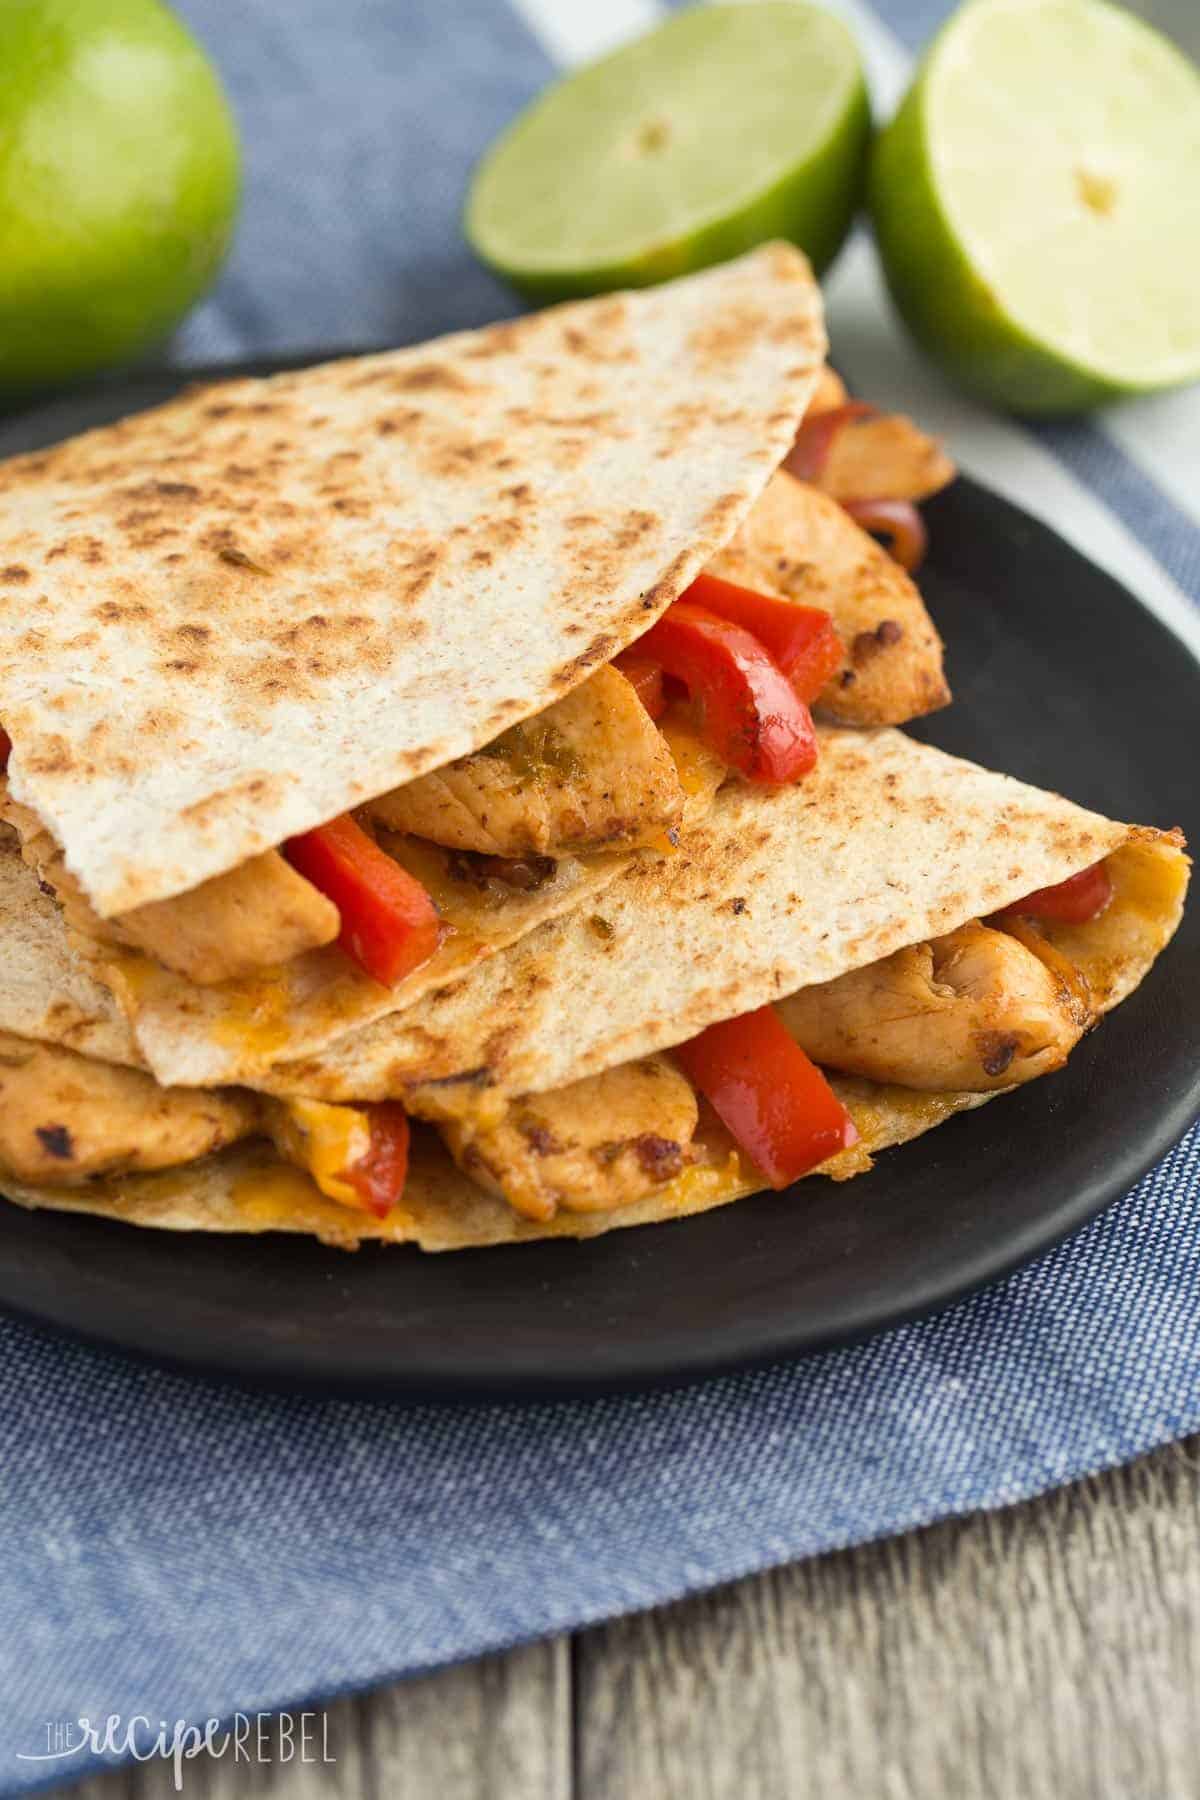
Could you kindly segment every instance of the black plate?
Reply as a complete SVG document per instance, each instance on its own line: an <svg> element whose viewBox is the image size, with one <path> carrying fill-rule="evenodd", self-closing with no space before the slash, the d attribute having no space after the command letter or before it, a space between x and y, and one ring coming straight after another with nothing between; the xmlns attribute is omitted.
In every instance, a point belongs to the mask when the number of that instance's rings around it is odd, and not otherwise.
<svg viewBox="0 0 1200 1800"><path fill-rule="evenodd" d="M401 1394L546 1393L673 1381L843 1342L940 1306L1018 1265L1086 1221L1152 1165L1200 1110L1200 907L1194 906L1177 939L1140 991L1073 1054L1068 1069L884 1155L873 1173L843 1187L816 1181L668 1227L622 1230L583 1245L563 1242L437 1257L372 1247L351 1257L291 1238L176 1237L81 1217L0 1208L0 1302L30 1318L190 1367L255 1381ZM964 479L927 507L932 549L921 583L946 642L956 704L916 735L1116 816L1184 829L1200 843L1200 788L1196 782L1200 665L1127 592L1042 525ZM0 429L0 454L31 447L168 396L178 379L154 375L57 403Z"/></svg>

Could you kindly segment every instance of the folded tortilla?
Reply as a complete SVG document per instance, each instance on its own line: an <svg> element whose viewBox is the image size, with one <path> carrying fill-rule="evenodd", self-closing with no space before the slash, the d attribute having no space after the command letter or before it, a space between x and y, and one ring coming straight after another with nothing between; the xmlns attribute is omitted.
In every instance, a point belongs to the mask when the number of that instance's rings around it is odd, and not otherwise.
<svg viewBox="0 0 1200 1800"><path fill-rule="evenodd" d="M0 467L0 717L14 745L9 771L13 795L46 825L102 918L178 894L385 791L474 750L557 699L652 624L734 531L790 446L825 352L819 295L803 256L778 244L670 286L587 301L404 350L204 390Z"/></svg>
<svg viewBox="0 0 1200 1800"><path fill-rule="evenodd" d="M886 732L827 732L814 784L776 792L727 788L685 852L637 863L609 886L600 911L549 922L402 1019L347 1037L333 1055L280 1067L265 1085L283 1094L362 1099L401 1094L408 1108L450 1130L484 1131L578 1082L591 1082L596 1107L613 1077L713 1023L774 999L816 993L928 939L937 939L1106 858L1115 896L1101 916L1084 925L1037 924L1059 976L1085 981L1097 1016L1131 993L1170 938L1181 914L1189 867L1177 834L1118 824L1049 794ZM330 1200L261 1139L235 1145L188 1166L57 1187L4 1180L4 1191L21 1204L90 1212L160 1228L307 1232L344 1247L375 1239L445 1249L595 1233L700 1212L760 1189L764 1181L702 1103L689 1166L630 1205L528 1218L455 1167L431 1125L416 1125L410 1178L400 1204L382 1221ZM824 1167L836 1179L863 1172L874 1155L1004 1091L910 1086L836 1073L830 1079L859 1128L860 1142ZM0 1029L66 1044L35 990L60 958L63 978L78 975L61 927L55 947L52 912L39 926L41 977L0 975ZM17 890L28 874L18 863L0 905L26 906Z"/></svg>
<svg viewBox="0 0 1200 1800"><path fill-rule="evenodd" d="M721 776L686 729L667 734L677 764L645 718L639 736L620 707L642 709L607 661L647 629L701 567L831 612L846 659L820 698L825 715L854 723L901 722L947 702L940 641L913 583L832 498L778 468L821 372L820 301L802 257L778 246L652 293L605 298L414 349L189 394L168 406L0 467L0 724L13 742L0 807L66 911L78 955L118 999L134 1040L123 1052L169 1082L257 1082L278 1058L315 1055L356 1028L405 1011L552 918L594 903L640 845L662 839L650 801L657 781L679 831L702 818ZM362 801L391 853L431 891L450 930L433 956L393 988L380 986L337 947L338 910L272 850L287 836ZM583 754L574 787L540 766L533 783L512 732L561 733L563 706L579 706L585 743L607 742L608 762ZM455 849L551 853L524 887L488 879ZM544 799L560 816L542 844L522 841ZM592 812L567 826L586 776ZM624 781L626 811L608 800Z"/></svg>
<svg viewBox="0 0 1200 1800"><path fill-rule="evenodd" d="M1134 831L1060 797L938 751L892 729L870 733L825 729L817 766L800 785L772 790L730 783L678 855L638 859L599 898L595 912L582 908L539 929L513 948L407 1012L342 1039L318 1057L280 1063L257 1084L270 1091L332 1099L402 1099L422 1111L453 1112L472 1099L547 1090L687 1039L715 1021L834 978L1060 881L1119 849Z"/></svg>

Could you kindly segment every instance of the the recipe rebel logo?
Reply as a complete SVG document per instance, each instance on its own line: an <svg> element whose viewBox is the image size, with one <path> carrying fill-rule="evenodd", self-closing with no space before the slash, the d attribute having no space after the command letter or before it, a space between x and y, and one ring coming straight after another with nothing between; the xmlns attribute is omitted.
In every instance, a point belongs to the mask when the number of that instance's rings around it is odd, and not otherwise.
<svg viewBox="0 0 1200 1800"><path fill-rule="evenodd" d="M232 1754L233 1763L336 1763L329 1746L328 1715L323 1711L236 1713L228 1724L212 1717L199 1726L180 1720L172 1722L135 1713L127 1720L115 1713L98 1723L85 1716L72 1720L49 1720L45 1726L45 1749L16 1752L19 1761L60 1765L84 1754L130 1758L143 1763L157 1758L171 1763L175 1792L183 1791L184 1764L204 1755L219 1760Z"/></svg>

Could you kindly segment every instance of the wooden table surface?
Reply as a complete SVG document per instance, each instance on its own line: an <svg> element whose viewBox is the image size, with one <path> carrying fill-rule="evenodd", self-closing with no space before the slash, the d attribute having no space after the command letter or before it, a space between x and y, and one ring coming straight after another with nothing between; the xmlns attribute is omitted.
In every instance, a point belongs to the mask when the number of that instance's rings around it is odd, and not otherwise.
<svg viewBox="0 0 1200 1800"><path fill-rule="evenodd" d="M1200 1436L1041 1499L784 1568L672 1606L336 1704L327 1713L331 1765L188 1763L182 1790L200 1800L269 1795L272 1800L569 1800L1122 1800L1198 1800L1200 1786ZM58 1791L63 1800L166 1800L173 1792L170 1769L150 1764Z"/></svg>

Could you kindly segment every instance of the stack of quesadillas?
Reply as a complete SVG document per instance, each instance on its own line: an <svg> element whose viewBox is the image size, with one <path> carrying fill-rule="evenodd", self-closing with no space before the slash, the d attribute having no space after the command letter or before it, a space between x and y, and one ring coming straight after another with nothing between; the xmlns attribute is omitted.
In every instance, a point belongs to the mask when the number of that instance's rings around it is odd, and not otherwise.
<svg viewBox="0 0 1200 1800"><path fill-rule="evenodd" d="M372 1238L444 1248L595 1231L691 1213L816 1170L841 1179L869 1167L874 1153L1064 1062L1081 1035L1135 986L1176 927L1188 872L1178 835L1124 825L919 745L893 727L948 702L940 641L909 573L922 529L913 506L954 474L916 427L849 400L825 364L819 295L799 254L776 246L658 290L571 305L422 347L206 389L0 469L0 1183L14 1200L178 1229L303 1230L347 1247Z"/></svg>

